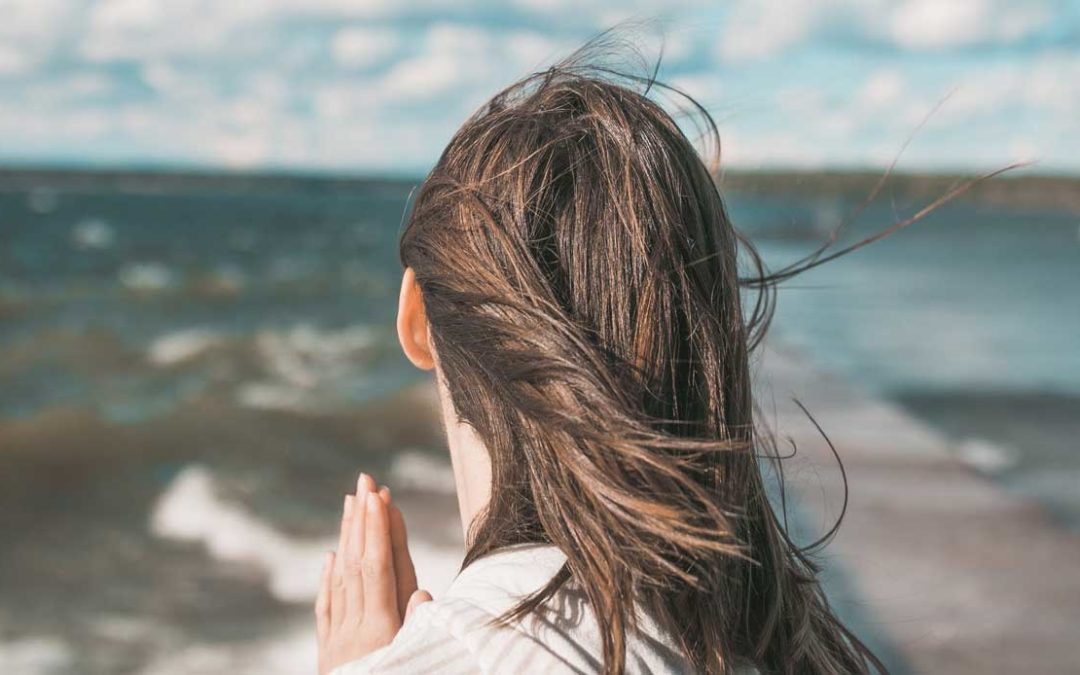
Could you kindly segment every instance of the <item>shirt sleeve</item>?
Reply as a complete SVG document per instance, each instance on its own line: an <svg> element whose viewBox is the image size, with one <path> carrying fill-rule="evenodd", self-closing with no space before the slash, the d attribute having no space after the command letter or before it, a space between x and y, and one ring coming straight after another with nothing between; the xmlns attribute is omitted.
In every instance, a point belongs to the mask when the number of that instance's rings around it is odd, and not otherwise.
<svg viewBox="0 0 1080 675"><path fill-rule="evenodd" d="M471 675L482 672L476 656L469 648L466 642L458 637L452 629L453 617L449 616L433 601L417 607L392 642L360 659L342 665L332 671L329 675L401 675L415 673L445 673L449 675Z"/></svg>

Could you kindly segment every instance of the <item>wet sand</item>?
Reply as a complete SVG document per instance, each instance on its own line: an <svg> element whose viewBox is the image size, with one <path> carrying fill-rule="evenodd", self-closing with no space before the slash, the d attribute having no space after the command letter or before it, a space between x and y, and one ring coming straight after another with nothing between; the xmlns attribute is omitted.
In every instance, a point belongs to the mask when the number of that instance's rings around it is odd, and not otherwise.
<svg viewBox="0 0 1080 675"><path fill-rule="evenodd" d="M946 438L894 405L875 399L846 381L820 372L791 350L776 345L761 361L758 396L768 387L774 396L777 427L795 439L800 454L786 466L802 519L818 534L835 520L842 501L842 485L835 461L817 431L790 399L796 395L817 419L842 456L850 488L849 509L834 543L825 549L823 560L845 578L838 602L861 617L863 628L882 637L906 670L919 673L1056 675L1080 672L1080 536L1060 525L1044 509L1009 492L957 459Z"/></svg>

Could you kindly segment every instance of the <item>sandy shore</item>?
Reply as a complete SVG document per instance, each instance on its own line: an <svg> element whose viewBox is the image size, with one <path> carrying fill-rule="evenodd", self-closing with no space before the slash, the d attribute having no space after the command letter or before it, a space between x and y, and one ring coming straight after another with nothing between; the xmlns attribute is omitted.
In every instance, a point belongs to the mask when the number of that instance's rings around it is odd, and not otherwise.
<svg viewBox="0 0 1080 675"><path fill-rule="evenodd" d="M1042 508L1010 494L955 458L945 439L897 407L873 398L849 383L814 370L801 356L779 347L767 352L761 362L758 395L770 387L776 403L776 426L797 442L800 455L789 463L802 517L819 532L838 514L842 493L840 475L825 443L790 398L796 395L810 410L840 452L850 484L850 505L839 534L823 558L845 577L837 599L847 612L860 614L865 627L878 634L911 672L963 674L1019 673L1056 675L1080 672L1080 538L1054 523Z"/></svg>

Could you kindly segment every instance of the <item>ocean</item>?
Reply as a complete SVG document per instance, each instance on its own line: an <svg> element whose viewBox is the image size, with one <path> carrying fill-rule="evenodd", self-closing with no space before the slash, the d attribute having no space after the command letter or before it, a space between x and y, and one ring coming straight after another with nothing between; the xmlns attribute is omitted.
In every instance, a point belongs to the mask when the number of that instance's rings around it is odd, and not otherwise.
<svg viewBox="0 0 1080 675"><path fill-rule="evenodd" d="M309 603L319 561L332 532L340 497L361 467L419 496L420 517L453 521L452 485L433 420L419 420L416 386L425 379L399 353L393 328L399 274L395 243L414 181L9 171L0 176L0 665L3 672L90 673L296 672L310 667ZM1043 503L1066 527L1080 528L1080 211L981 198L958 201L894 235L783 284L773 334L825 370L854 380L870 394L895 401L951 439L957 455L1007 488ZM846 187L755 189L752 177L725 189L733 221L752 238L773 268L809 252L864 194ZM915 211L926 195L887 190L841 240L853 241ZM426 543L422 555L452 565L453 533Z"/></svg>

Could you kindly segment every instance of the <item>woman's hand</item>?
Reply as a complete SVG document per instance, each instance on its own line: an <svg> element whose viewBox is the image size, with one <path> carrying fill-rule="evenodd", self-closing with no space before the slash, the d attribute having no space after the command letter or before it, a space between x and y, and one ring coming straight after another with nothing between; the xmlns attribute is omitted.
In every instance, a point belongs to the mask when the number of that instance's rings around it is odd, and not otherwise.
<svg viewBox="0 0 1080 675"><path fill-rule="evenodd" d="M426 591L418 591L415 570L408 551L404 521L400 512L390 499L390 491L385 486L377 491L374 479L362 473L358 479L356 496L346 495L337 551L327 554L315 607L320 675L325 675L338 666L360 658L389 643L415 606L432 598Z"/></svg>

